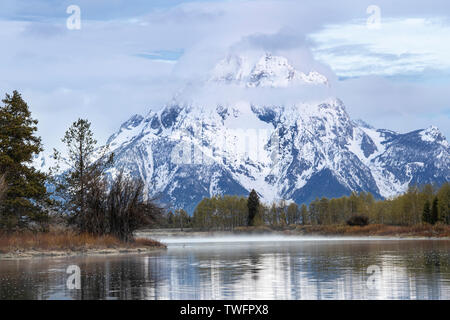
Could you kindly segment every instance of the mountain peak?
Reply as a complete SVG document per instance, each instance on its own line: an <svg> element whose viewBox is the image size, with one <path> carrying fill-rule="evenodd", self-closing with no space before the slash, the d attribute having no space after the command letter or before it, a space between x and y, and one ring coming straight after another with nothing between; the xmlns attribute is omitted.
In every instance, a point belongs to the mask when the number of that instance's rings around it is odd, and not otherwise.
<svg viewBox="0 0 450 320"><path fill-rule="evenodd" d="M247 56L231 55L219 62L214 69L211 81L219 83L234 84L247 87L287 87L292 85L309 84L329 84L326 77L317 72L313 71L306 74L295 69L285 57L272 55L271 53L265 53L264 55L255 60Z"/></svg>
<svg viewBox="0 0 450 320"><path fill-rule="evenodd" d="M426 129L420 131L420 136L422 140L422 141L429 142L434 143L432 142L437 142L447 147L450 145L448 143L444 136L437 127L432 125Z"/></svg>

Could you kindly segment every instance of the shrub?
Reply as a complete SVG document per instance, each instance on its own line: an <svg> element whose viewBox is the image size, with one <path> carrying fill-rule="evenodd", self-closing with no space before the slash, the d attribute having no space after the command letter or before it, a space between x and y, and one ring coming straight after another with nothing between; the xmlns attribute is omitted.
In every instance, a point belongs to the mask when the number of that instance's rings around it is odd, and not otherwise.
<svg viewBox="0 0 450 320"><path fill-rule="evenodd" d="M352 226L366 226L369 224L369 220L368 217L361 215L355 215L353 216L347 220L347 225Z"/></svg>

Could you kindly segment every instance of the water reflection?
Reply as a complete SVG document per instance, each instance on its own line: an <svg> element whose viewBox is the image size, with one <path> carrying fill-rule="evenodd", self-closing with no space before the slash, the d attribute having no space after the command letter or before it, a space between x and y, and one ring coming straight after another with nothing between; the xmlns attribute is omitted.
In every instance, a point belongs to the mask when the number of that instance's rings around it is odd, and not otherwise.
<svg viewBox="0 0 450 320"><path fill-rule="evenodd" d="M175 245L169 246L168 250L143 256L97 257L6 261L0 261L0 299L450 299L450 241L409 240L405 241L318 241L277 243L198 244L189 246ZM78 265L82 272L82 290L70 290L66 288L67 275L66 268L73 264ZM379 288L372 288L367 285L368 276L367 269L371 265L380 266Z"/></svg>

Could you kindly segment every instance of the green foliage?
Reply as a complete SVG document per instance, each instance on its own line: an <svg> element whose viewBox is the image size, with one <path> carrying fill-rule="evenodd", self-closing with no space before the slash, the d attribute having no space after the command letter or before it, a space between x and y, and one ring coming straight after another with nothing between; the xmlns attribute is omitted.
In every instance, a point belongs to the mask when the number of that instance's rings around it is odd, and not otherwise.
<svg viewBox="0 0 450 320"><path fill-rule="evenodd" d="M439 190L437 193L438 203L439 221L443 223L450 224L450 183L445 183Z"/></svg>
<svg viewBox="0 0 450 320"><path fill-rule="evenodd" d="M363 223L411 226L424 222L433 224L438 221L449 224L450 216L450 183L444 183L438 191L430 185L426 185L420 188L416 186L411 186L406 193L395 198L384 200L375 200L372 194L363 192L351 194L340 198L317 198L309 204L309 208L303 203L300 208L294 203L287 204L285 200L267 205L260 203L259 208L254 220L254 225L264 225L277 228L295 224L312 225L345 225L353 216L361 216L368 220ZM224 196L203 199L198 205L194 213L193 227L202 229L231 230L240 226L245 226L249 223L244 219L248 214L248 209L238 203L246 200L241 197Z"/></svg>
<svg viewBox="0 0 450 320"><path fill-rule="evenodd" d="M27 104L18 92L14 91L12 95L7 94L2 101L4 105L0 108L0 175L4 177L5 190L0 210L0 227L10 231L14 229L28 227L30 223L35 222L45 229L48 221L48 214L44 207L50 202L45 185L46 175L40 172L31 166L33 158L43 150L40 137L35 136L38 121L32 118Z"/></svg>
<svg viewBox="0 0 450 320"><path fill-rule="evenodd" d="M253 188L250 193L247 201L248 213L248 226L253 226L254 224L254 219L259 210L259 197L255 190Z"/></svg>
<svg viewBox="0 0 450 320"><path fill-rule="evenodd" d="M308 210L306 205L304 204L302 204L300 211L301 220L301 224L303 225L308 224Z"/></svg>
<svg viewBox="0 0 450 320"><path fill-rule="evenodd" d="M165 220L165 227L174 227L174 215L172 211L170 211L167 213L168 214L164 216Z"/></svg>
<svg viewBox="0 0 450 320"><path fill-rule="evenodd" d="M430 205L430 201L428 200L427 199L424 205L423 211L422 220L424 223L432 223L432 219Z"/></svg>
<svg viewBox="0 0 450 320"><path fill-rule="evenodd" d="M191 219L185 210L181 209L176 209L174 214L172 220L173 225L172 226L176 228L180 228L182 231L184 228L188 228L191 227Z"/></svg>
<svg viewBox="0 0 450 320"><path fill-rule="evenodd" d="M295 203L291 203L287 208L287 224L289 225L299 223L300 219L300 212L297 204Z"/></svg>
<svg viewBox="0 0 450 320"><path fill-rule="evenodd" d="M438 199L436 196L433 200L431 210L431 224L433 224L433 225L437 223L439 218L438 207Z"/></svg>
<svg viewBox="0 0 450 320"><path fill-rule="evenodd" d="M195 228L209 230L233 230L237 227L242 226L246 226L248 217L247 199L242 197L226 195L222 197L205 198L199 203L194 211L192 225ZM255 223L260 220L259 213L255 218Z"/></svg>

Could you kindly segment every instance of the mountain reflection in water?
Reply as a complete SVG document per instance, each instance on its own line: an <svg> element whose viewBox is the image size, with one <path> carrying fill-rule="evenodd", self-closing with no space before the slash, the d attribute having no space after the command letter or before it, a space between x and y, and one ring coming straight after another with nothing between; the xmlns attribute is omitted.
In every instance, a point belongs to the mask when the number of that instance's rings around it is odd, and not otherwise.
<svg viewBox="0 0 450 320"><path fill-rule="evenodd" d="M272 239L250 242L244 238L239 241L194 241L188 239L181 241L169 241L167 250L141 255L52 258L25 260L0 260L0 299L450 299L450 240L380 240L358 239L347 240L329 239L310 239L290 241L276 241ZM78 265L81 270L81 290L69 289L65 285L69 276L66 272L68 265ZM370 285L370 266L375 266L381 272L377 277L377 286Z"/></svg>

